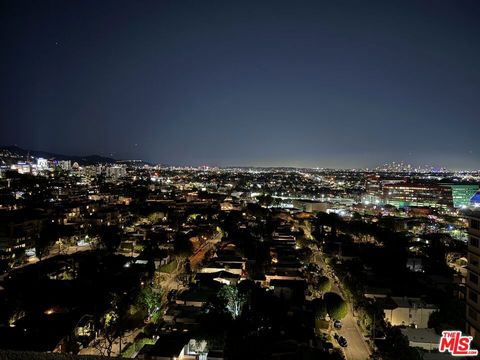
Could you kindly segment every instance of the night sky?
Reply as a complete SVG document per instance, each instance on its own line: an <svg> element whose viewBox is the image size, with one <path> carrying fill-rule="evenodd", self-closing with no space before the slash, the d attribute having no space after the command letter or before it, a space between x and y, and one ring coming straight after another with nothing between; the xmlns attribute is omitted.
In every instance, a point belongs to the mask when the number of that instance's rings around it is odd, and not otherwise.
<svg viewBox="0 0 480 360"><path fill-rule="evenodd" d="M442 165L452 168L480 168L480 0L320 1L180 1L98 1L40 1L2 0L0 8L0 144L67 154L90 154L111 155L117 158L137 158L165 164L192 165L238 165L336 167L357 167L373 166L389 161Z"/></svg>

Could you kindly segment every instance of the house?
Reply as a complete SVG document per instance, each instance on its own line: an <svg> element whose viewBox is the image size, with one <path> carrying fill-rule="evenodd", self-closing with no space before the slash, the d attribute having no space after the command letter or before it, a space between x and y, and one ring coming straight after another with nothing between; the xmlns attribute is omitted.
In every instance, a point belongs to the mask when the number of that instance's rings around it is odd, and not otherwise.
<svg viewBox="0 0 480 360"><path fill-rule="evenodd" d="M269 284L273 280L304 280L304 276L303 275L300 271L296 270L292 271L288 270L282 270L276 269L266 273L265 276L266 283Z"/></svg>
<svg viewBox="0 0 480 360"><path fill-rule="evenodd" d="M246 263L246 259L240 256L236 255L234 250L223 250L221 251L217 251L213 258L215 262L224 266L230 266L234 265L239 266L244 270L245 270Z"/></svg>
<svg viewBox="0 0 480 360"><path fill-rule="evenodd" d="M382 304L384 311L386 320L391 324L395 326L414 326L417 328L428 328L428 322L431 314L439 309L431 304L427 304L419 298L399 297L384 297L386 298L376 299Z"/></svg>
<svg viewBox="0 0 480 360"><path fill-rule="evenodd" d="M241 277L240 275L236 274L226 271L218 271L220 272L204 273L197 273L195 276L195 281L201 283L210 283L213 281L223 284L228 285L236 285L240 281Z"/></svg>
<svg viewBox="0 0 480 360"><path fill-rule="evenodd" d="M401 330L402 334L407 337L409 342L409 346L412 347L421 348L428 351L437 350L439 346L440 340L440 336L436 333L434 329L414 328L406 328Z"/></svg>
<svg viewBox="0 0 480 360"><path fill-rule="evenodd" d="M174 304L169 307L164 316L164 321L168 323L183 324L194 324L198 323L197 319L198 319L201 313L201 308L197 306L188 306L182 305Z"/></svg>
<svg viewBox="0 0 480 360"><path fill-rule="evenodd" d="M154 260L155 268L157 270L161 267L168 264L173 260L168 250L162 249L155 249L151 251L150 250L150 255L153 256Z"/></svg>
<svg viewBox="0 0 480 360"><path fill-rule="evenodd" d="M236 274L242 276L242 275L244 271L244 262L243 264L235 263L222 263L215 261L210 263L202 268L201 268L200 272L205 273L214 273L222 271L226 271L230 273Z"/></svg>
<svg viewBox="0 0 480 360"><path fill-rule="evenodd" d="M223 350L219 349L209 349L209 343L189 338L186 334L166 334L161 336L154 345L145 345L139 353L136 358L148 360L224 360Z"/></svg>
<svg viewBox="0 0 480 360"><path fill-rule="evenodd" d="M179 305L191 306L196 307L201 307L205 305L211 298L215 297L218 289L206 287L202 286L191 288L177 295L175 302Z"/></svg>
<svg viewBox="0 0 480 360"><path fill-rule="evenodd" d="M305 300L305 292L307 288L307 284L306 284L305 280L280 280L278 279L270 281L270 285L273 289L275 296L282 298L289 301L296 301L301 302Z"/></svg>

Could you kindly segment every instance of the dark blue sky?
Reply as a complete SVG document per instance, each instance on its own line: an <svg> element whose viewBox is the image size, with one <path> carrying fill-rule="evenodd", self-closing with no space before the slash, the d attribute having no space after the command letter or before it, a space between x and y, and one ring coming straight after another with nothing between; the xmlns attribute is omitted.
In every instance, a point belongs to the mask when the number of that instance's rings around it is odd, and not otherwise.
<svg viewBox="0 0 480 360"><path fill-rule="evenodd" d="M445 165L452 168L480 168L480 0L320 1L145 1L39 1L3 0L0 6L0 144L15 144L27 148L73 154L111 154L118 158L142 158L154 162L197 165L275 165L349 167L373 166L383 162L403 160L412 163Z"/></svg>

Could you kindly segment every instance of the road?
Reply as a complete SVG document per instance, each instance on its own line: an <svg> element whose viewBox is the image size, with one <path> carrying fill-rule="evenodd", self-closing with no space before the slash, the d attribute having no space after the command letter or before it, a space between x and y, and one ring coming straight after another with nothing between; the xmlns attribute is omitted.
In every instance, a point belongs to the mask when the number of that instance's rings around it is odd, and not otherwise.
<svg viewBox="0 0 480 360"><path fill-rule="evenodd" d="M348 342L348 346L344 350L347 360L367 360L370 355L370 351L368 346L357 324L355 319L350 311L347 315L342 321L343 324L342 329L337 331L338 334L346 338Z"/></svg>
<svg viewBox="0 0 480 360"><path fill-rule="evenodd" d="M342 329L335 331L340 335L346 338L348 343L347 347L343 348L347 360L367 360L370 356L371 353L370 348L357 324L357 320L353 315L352 309L349 303L349 311L346 317L342 321ZM314 250L314 261L323 268L325 273L332 281L332 286L331 291L336 293L343 297L344 297L337 278L332 269L327 265L326 265L320 252Z"/></svg>
<svg viewBox="0 0 480 360"><path fill-rule="evenodd" d="M211 250L217 243L221 241L223 235L221 232L217 232L213 237L205 241L205 242L189 259L192 269L198 267L196 266L202 262L207 252Z"/></svg>
<svg viewBox="0 0 480 360"><path fill-rule="evenodd" d="M31 257L25 262L10 269L9 272L31 265L59 255L71 255L78 252L87 251L92 249L92 247L89 243L88 245L80 246L75 245L71 246L64 246L60 249L57 245L51 247L49 253L40 259L36 257ZM8 272L1 276L0 279L1 280L7 276Z"/></svg>

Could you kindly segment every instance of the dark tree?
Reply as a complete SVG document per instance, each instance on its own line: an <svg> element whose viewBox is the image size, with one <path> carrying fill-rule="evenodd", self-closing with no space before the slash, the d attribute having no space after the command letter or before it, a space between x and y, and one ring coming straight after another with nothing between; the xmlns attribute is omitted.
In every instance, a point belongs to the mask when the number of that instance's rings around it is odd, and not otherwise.
<svg viewBox="0 0 480 360"><path fill-rule="evenodd" d="M116 226L102 226L99 230L100 241L104 248L109 252L113 253L117 249L120 244L121 240L120 233L120 229Z"/></svg>
<svg viewBox="0 0 480 360"><path fill-rule="evenodd" d="M43 225L39 235L35 240L35 244L36 256L41 260L44 256L48 254L48 249L58 240L59 236L59 226L55 223L50 221L46 221Z"/></svg>
<svg viewBox="0 0 480 360"><path fill-rule="evenodd" d="M347 315L348 311L348 305L338 294L331 292L325 294L324 298L326 303L328 313L332 319L339 320L343 319Z"/></svg>
<svg viewBox="0 0 480 360"><path fill-rule="evenodd" d="M189 239L189 235L179 232L176 237L174 243L174 253L177 255L188 257L192 255L193 253L193 245Z"/></svg>
<svg viewBox="0 0 480 360"><path fill-rule="evenodd" d="M312 302L313 307L314 311L315 319L323 319L326 317L327 313L327 309L326 302L322 299L314 299Z"/></svg>

